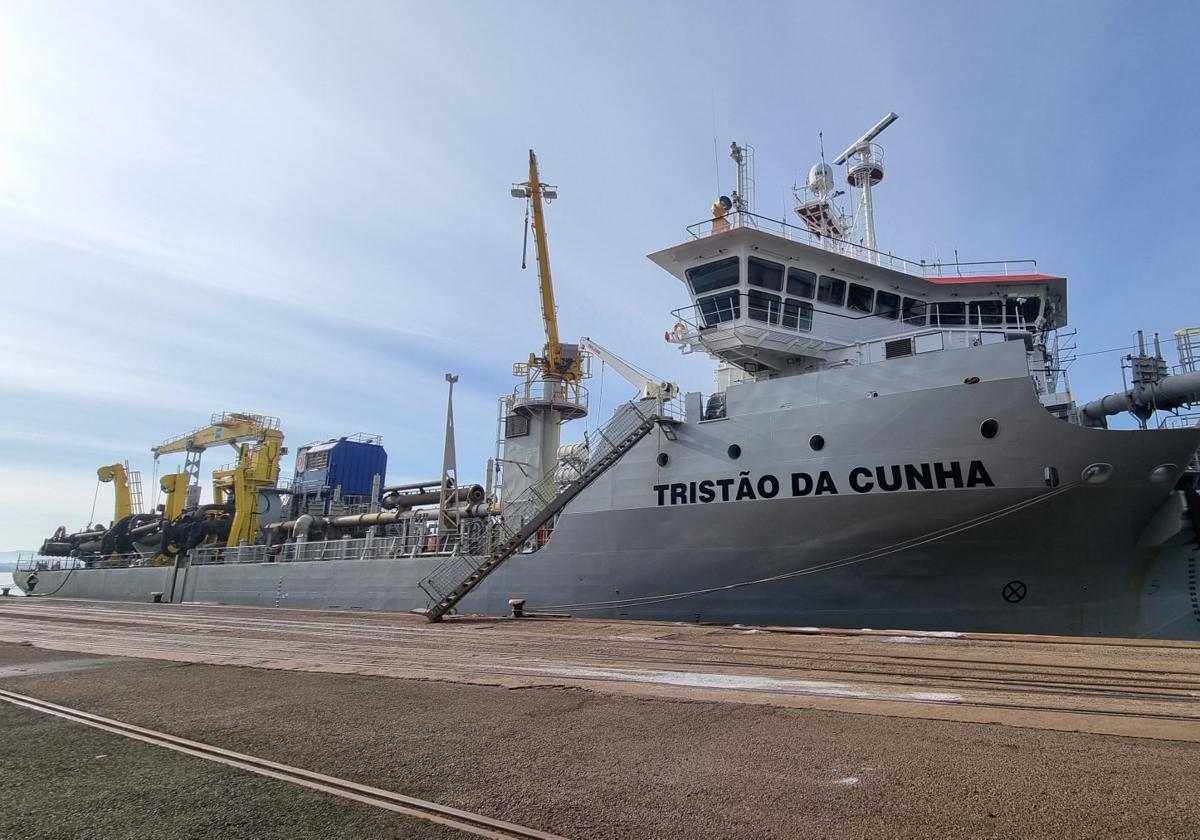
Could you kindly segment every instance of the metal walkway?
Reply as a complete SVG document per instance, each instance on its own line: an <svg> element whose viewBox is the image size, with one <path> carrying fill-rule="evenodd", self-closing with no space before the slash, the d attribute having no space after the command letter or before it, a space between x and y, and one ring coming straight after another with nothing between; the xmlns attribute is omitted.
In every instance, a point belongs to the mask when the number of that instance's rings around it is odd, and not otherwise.
<svg viewBox="0 0 1200 840"><path fill-rule="evenodd" d="M501 541L488 552L472 553L464 546L418 585L430 598L430 606L416 611L432 622L438 621L503 562L518 552L573 499L651 431L659 422L671 422L656 412L648 413L633 401L620 408L608 425L599 432L594 452L580 476L556 494L553 481L549 479L533 486L511 503L505 504L500 532Z"/></svg>

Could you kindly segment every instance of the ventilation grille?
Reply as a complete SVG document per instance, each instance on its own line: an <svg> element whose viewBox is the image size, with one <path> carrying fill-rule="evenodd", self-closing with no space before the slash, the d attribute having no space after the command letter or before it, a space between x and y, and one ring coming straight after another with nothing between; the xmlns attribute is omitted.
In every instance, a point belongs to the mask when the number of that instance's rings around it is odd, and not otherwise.
<svg viewBox="0 0 1200 840"><path fill-rule="evenodd" d="M885 359L891 359L910 356L914 355L912 338L904 338L884 342L885 352Z"/></svg>

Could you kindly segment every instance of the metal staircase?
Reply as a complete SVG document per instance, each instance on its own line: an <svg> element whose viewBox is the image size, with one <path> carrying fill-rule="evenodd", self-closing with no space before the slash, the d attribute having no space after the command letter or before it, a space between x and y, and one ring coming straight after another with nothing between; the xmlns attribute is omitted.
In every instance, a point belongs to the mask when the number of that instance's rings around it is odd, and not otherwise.
<svg viewBox="0 0 1200 840"><path fill-rule="evenodd" d="M648 407L657 405L652 401L644 401L641 407L634 401L619 408L607 426L600 430L594 451L580 475L560 490L553 481L553 468L543 481L536 483L510 503L505 502L502 521L492 537L474 541L464 539L454 554L418 585L430 598L430 606L413 611L426 616L431 623L439 620L507 559L517 553L549 524L565 506L652 430L659 422L673 422ZM488 542L498 540L489 550Z"/></svg>

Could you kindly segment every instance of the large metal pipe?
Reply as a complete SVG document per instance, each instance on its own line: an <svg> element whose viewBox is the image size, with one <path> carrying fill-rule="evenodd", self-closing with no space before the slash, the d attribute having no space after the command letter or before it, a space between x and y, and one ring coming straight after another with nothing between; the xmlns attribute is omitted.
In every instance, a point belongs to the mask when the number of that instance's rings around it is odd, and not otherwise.
<svg viewBox="0 0 1200 840"><path fill-rule="evenodd" d="M1144 385L1122 392L1111 394L1085 404L1080 410L1081 416L1094 425L1105 425L1106 416L1129 412L1145 422L1156 410L1168 410L1192 403L1200 402L1200 371L1165 377L1156 384Z"/></svg>
<svg viewBox="0 0 1200 840"><path fill-rule="evenodd" d="M440 489L435 491L406 493L385 493L380 504L385 510L408 509L424 505L439 504L441 499ZM482 502L486 493L481 485L466 485L460 487L452 488L451 497L454 502Z"/></svg>
<svg viewBox="0 0 1200 840"><path fill-rule="evenodd" d="M420 491L432 488L440 488L441 484L441 479L435 479L430 481L409 483L410 484L390 485L382 488L382 492L385 494L396 492L403 492Z"/></svg>
<svg viewBox="0 0 1200 840"><path fill-rule="evenodd" d="M292 537L297 542L307 542L310 529L315 523L315 517L309 514L303 514L292 523Z"/></svg>

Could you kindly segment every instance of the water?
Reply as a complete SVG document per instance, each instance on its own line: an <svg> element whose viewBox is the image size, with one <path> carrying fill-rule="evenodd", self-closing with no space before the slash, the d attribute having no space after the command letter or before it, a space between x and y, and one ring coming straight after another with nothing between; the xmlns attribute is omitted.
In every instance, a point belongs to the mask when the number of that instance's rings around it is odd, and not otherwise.
<svg viewBox="0 0 1200 840"><path fill-rule="evenodd" d="M11 587L10 595L23 596L24 594L14 583L11 573L6 571L0 571L0 588L8 586Z"/></svg>

